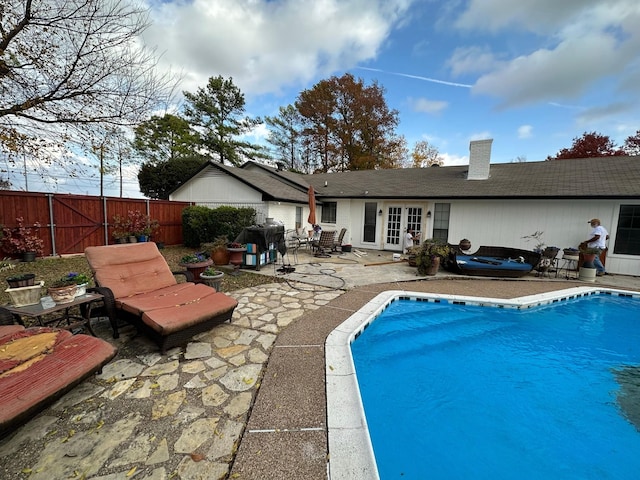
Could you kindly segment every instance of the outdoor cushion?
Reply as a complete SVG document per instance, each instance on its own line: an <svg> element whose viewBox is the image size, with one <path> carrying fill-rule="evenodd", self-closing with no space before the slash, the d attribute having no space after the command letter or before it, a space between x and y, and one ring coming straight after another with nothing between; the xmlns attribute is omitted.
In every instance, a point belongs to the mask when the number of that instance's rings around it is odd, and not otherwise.
<svg viewBox="0 0 640 480"><path fill-rule="evenodd" d="M233 311L237 305L237 301L233 298L223 293L218 293L211 289L215 292L209 296L202 297L190 302L168 307L148 310L143 313L142 320L144 323L159 333L164 336L174 333L206 321L214 317L224 317L224 314Z"/></svg>
<svg viewBox="0 0 640 480"><path fill-rule="evenodd" d="M116 355L116 348L104 340L83 334L73 335L68 331L42 327L27 328L20 326L0 326L0 406L0 437L7 433L9 429L30 418L34 413L55 400L93 373L99 370Z"/></svg>
<svg viewBox="0 0 640 480"><path fill-rule="evenodd" d="M194 284L189 282L174 285L150 292L118 298L115 299L117 308L121 309L136 315L141 315L144 311L155 308L164 308L168 306L174 306L199 297L214 294L215 290L201 284Z"/></svg>
<svg viewBox="0 0 640 480"><path fill-rule="evenodd" d="M87 247L85 251L86 257L94 273L96 281L99 285L107 287L111 289L115 298L140 294L152 291L176 284L177 282L168 265L153 242L144 242L135 244L112 245L107 247Z"/></svg>

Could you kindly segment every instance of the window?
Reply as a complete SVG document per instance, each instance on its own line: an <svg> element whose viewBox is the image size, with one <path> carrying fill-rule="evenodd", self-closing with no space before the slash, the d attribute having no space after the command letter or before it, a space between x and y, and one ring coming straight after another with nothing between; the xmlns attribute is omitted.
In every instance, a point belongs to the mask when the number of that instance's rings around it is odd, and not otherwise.
<svg viewBox="0 0 640 480"><path fill-rule="evenodd" d="M363 242L375 242L375 236L377 220L377 203L373 202L365 202L365 210L363 232Z"/></svg>
<svg viewBox="0 0 640 480"><path fill-rule="evenodd" d="M298 206L296 206L295 219L295 227L297 231L302 225L302 207Z"/></svg>
<svg viewBox="0 0 640 480"><path fill-rule="evenodd" d="M446 203L436 203L434 211L433 238L441 241L448 242L448 233L450 214L450 204Z"/></svg>
<svg viewBox="0 0 640 480"><path fill-rule="evenodd" d="M635 255L640 255L640 205L621 205L616 233L616 239L613 253Z"/></svg>
<svg viewBox="0 0 640 480"><path fill-rule="evenodd" d="M335 224L337 216L337 202L323 202L322 204L321 223L331 223Z"/></svg>

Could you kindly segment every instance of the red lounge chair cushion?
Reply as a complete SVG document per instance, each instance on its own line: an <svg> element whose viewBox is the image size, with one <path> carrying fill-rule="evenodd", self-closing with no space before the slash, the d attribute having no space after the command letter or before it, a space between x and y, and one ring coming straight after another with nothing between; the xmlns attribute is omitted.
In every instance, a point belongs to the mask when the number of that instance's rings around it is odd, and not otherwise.
<svg viewBox="0 0 640 480"><path fill-rule="evenodd" d="M140 294L150 292L177 284L176 280L164 258L159 251L155 243L151 242L140 242L142 243L91 247L85 248L85 255L93 271L98 284L111 289L115 298Z"/></svg>
<svg viewBox="0 0 640 480"><path fill-rule="evenodd" d="M228 312L237 306L237 301L233 298L212 288L202 284L185 283L150 293L123 298L117 300L118 306L124 310L137 315L142 315L143 322L164 336L184 329Z"/></svg>
<svg viewBox="0 0 640 480"><path fill-rule="evenodd" d="M97 371L115 355L117 349L106 341L87 335L71 335L69 331L46 328L31 328L17 331L13 326L0 326L0 394L0 433L18 417L25 418L46 404L55 399L94 372ZM28 345L33 348L34 354L25 353L23 347Z"/></svg>

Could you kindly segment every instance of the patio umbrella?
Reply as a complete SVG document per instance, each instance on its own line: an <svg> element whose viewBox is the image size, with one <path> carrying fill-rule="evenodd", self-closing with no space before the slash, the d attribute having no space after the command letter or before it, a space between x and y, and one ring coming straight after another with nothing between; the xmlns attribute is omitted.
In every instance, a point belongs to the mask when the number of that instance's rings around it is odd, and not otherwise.
<svg viewBox="0 0 640 480"><path fill-rule="evenodd" d="M309 186L308 193L308 201L310 212L308 218L308 222L312 225L316 225L316 209L315 194L313 186Z"/></svg>

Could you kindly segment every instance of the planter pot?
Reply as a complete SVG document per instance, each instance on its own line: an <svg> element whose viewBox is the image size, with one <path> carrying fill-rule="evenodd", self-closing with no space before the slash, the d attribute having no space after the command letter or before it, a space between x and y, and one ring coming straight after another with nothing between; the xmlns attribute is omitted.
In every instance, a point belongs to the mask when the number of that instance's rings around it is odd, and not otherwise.
<svg viewBox="0 0 640 480"><path fill-rule="evenodd" d="M352 250L352 245L350 244L346 244L341 246L341 251L344 252L351 252Z"/></svg>
<svg viewBox="0 0 640 480"><path fill-rule="evenodd" d="M148 240L148 236L144 235L141 235L137 236L137 241L140 242L147 242Z"/></svg>
<svg viewBox="0 0 640 480"><path fill-rule="evenodd" d="M425 273L429 276L433 276L436 275L439 269L440 263L440 257L436 256L437 257L432 258L431 265L427 268L427 272Z"/></svg>
<svg viewBox="0 0 640 480"><path fill-rule="evenodd" d="M471 248L471 244L470 240L466 239L462 239L459 243L459 248L464 251L472 249Z"/></svg>
<svg viewBox="0 0 640 480"><path fill-rule="evenodd" d="M25 262L34 262L36 258L36 252L24 252L22 255L22 261Z"/></svg>
<svg viewBox="0 0 640 480"><path fill-rule="evenodd" d="M200 279L201 277L203 283L213 288L219 292L221 283L224 274L225 273L221 272L217 275L206 275L203 273L200 274Z"/></svg>
<svg viewBox="0 0 640 480"><path fill-rule="evenodd" d="M9 277L6 279L9 286L9 288L17 288L31 286L35 286L35 274L24 274L22 275Z"/></svg>
<svg viewBox="0 0 640 480"><path fill-rule="evenodd" d="M597 270L595 268L591 268L583 266L579 268L579 280L589 282L595 282Z"/></svg>
<svg viewBox="0 0 640 480"><path fill-rule="evenodd" d="M441 260L439 256L434 256L431 260L431 264L427 267L423 269L418 268L418 273L423 275L432 276L436 275L439 269L440 263Z"/></svg>
<svg viewBox="0 0 640 480"><path fill-rule="evenodd" d="M164 249L165 247L165 246L164 242L157 242L159 241L155 242L158 249Z"/></svg>
<svg viewBox="0 0 640 480"><path fill-rule="evenodd" d="M86 289L88 285L88 283L84 283L82 284L78 284L77 287L75 295L77 297L81 296L86 294Z"/></svg>
<svg viewBox="0 0 640 480"><path fill-rule="evenodd" d="M48 287L48 293L56 304L63 304L70 303L74 301L77 289L77 285L68 285L70 286L58 287Z"/></svg>
<svg viewBox="0 0 640 480"><path fill-rule="evenodd" d="M195 284L196 283L202 283L202 280L200 276L204 271L209 266L213 265L213 260L209 259L208 260L196 263L180 263L179 265L185 268L193 274Z"/></svg>
<svg viewBox="0 0 640 480"><path fill-rule="evenodd" d="M243 253L247 252L246 251L246 248L228 248L230 255L229 263L230 263L235 266L238 266L242 265L243 261Z"/></svg>
<svg viewBox="0 0 640 480"><path fill-rule="evenodd" d="M225 248L219 248L211 251L211 257L215 265L228 265L230 260L230 252Z"/></svg>
<svg viewBox="0 0 640 480"><path fill-rule="evenodd" d="M45 282L41 281L37 285L15 288L6 289L5 291L10 297L13 305L17 307L32 305L40 303L41 289Z"/></svg>
<svg viewBox="0 0 640 480"><path fill-rule="evenodd" d="M593 263L595 259L596 255L597 254L582 254L583 261L582 266L588 268L595 268Z"/></svg>
<svg viewBox="0 0 640 480"><path fill-rule="evenodd" d="M116 244L123 244L127 243L127 238L116 238L115 241Z"/></svg>
<svg viewBox="0 0 640 480"><path fill-rule="evenodd" d="M135 236L129 236L128 239L128 243L137 243L137 237Z"/></svg>

